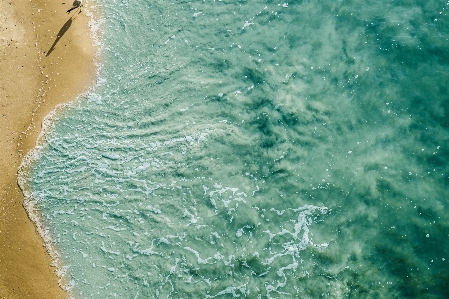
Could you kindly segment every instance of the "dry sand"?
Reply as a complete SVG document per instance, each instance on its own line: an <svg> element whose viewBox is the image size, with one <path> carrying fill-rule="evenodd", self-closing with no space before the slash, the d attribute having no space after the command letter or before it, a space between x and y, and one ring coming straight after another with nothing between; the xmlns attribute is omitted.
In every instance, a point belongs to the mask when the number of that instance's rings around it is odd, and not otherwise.
<svg viewBox="0 0 449 299"><path fill-rule="evenodd" d="M58 279L50 265L51 260L44 247L43 242L22 206L23 196L17 184L17 171L23 155L33 148L41 128L41 121L57 104L71 101L79 94L85 91L93 84L95 77L95 48L92 44L88 27L89 20L84 11L79 14L77 9L69 15L65 12L72 5L73 0L0 0L0 228L0 298L67 298L68 296L58 285Z"/></svg>

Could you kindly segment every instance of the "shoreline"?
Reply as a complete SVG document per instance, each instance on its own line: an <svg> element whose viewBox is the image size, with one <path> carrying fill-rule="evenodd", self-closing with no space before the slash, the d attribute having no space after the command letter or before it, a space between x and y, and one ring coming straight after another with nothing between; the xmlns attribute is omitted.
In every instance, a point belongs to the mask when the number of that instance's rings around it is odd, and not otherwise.
<svg viewBox="0 0 449 299"><path fill-rule="evenodd" d="M61 104L70 102L93 86L96 77L97 47L95 48L89 24L90 18L86 13L86 6L79 15L77 9L66 15L66 11L71 5L72 1L55 2L50 0L26 1L15 3L11 1L0 0L0 10L4 12L0 19L0 73L7 74L0 81L0 122L1 132L0 145L3 151L0 155L0 166L2 170L0 177L0 298L68 298L69 294L60 287L51 256L45 249L43 240L24 208L24 196L18 185L18 170L25 155L34 149L42 128L41 124L45 117Z"/></svg>

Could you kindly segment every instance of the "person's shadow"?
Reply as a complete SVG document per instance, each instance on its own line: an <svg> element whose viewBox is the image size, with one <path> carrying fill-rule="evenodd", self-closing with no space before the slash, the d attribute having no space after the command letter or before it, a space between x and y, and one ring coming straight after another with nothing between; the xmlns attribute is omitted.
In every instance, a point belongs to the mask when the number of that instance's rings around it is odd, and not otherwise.
<svg viewBox="0 0 449 299"><path fill-rule="evenodd" d="M72 16L62 27L59 32L58 31L57 37L50 49L48 51L46 55L48 57L54 49L56 45L58 42L67 31L70 27L72 23Z"/></svg>

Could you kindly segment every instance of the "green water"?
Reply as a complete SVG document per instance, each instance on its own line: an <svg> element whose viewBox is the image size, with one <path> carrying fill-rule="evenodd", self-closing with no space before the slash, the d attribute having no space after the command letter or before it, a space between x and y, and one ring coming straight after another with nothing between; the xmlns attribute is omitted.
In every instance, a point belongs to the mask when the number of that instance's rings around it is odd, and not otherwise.
<svg viewBox="0 0 449 299"><path fill-rule="evenodd" d="M98 86L67 109L53 125L28 177L31 192L59 254L66 275L65 282L75 298L445 298L449 293L449 217L448 210L449 180L449 33L448 4L444 1L242 1L191 1L99 0L88 4L97 4L103 15L103 65Z"/></svg>

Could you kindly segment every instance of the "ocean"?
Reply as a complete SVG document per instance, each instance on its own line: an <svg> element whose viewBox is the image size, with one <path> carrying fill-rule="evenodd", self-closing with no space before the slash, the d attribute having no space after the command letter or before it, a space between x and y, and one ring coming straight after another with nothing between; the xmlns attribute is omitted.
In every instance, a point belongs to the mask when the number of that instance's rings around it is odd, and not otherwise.
<svg viewBox="0 0 449 299"><path fill-rule="evenodd" d="M315 1L209 0L197 1L135 0L90 0L88 4L100 11L101 63L97 84L54 117L33 157L25 178L26 206L37 222L58 267L61 283L74 298L448 298L449 286L449 1L358 1Z"/></svg>

